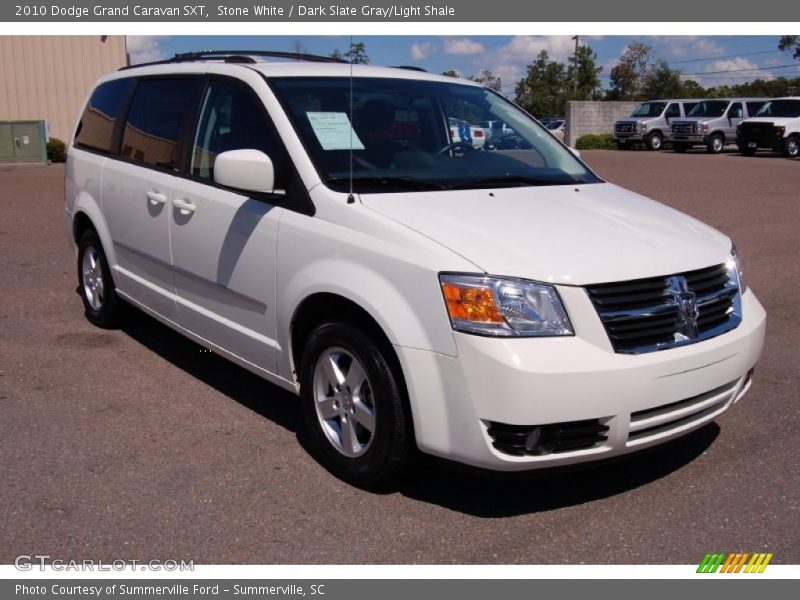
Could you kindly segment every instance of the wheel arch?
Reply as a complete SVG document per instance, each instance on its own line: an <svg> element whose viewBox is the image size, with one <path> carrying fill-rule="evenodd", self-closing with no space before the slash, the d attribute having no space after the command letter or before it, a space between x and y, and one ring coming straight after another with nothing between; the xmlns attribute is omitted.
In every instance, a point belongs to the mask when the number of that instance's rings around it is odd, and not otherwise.
<svg viewBox="0 0 800 600"><path fill-rule="evenodd" d="M385 357L396 378L402 393L402 400L410 425L410 431L416 447L415 421L405 373L400 359L385 329L372 314L354 300L334 292L315 292L306 297L295 309L290 325L289 361L296 381L300 380L299 366L302 360L302 353L311 334L317 326L325 322L340 321L355 324L361 332L365 334L382 349Z"/></svg>
<svg viewBox="0 0 800 600"><path fill-rule="evenodd" d="M77 244L82 234L89 228L94 229L100 239L113 278L114 268L117 263L111 236L103 217L101 209L95 199L83 191L77 197L72 218L72 229L73 241Z"/></svg>

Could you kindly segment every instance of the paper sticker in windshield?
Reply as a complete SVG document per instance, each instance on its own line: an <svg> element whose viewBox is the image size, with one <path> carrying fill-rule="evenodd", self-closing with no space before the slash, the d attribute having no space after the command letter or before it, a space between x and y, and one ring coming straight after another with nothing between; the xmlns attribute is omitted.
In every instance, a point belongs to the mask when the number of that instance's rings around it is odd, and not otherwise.
<svg viewBox="0 0 800 600"><path fill-rule="evenodd" d="M347 114L343 112L306 112L307 116L318 140L324 150L347 150L351 149L360 150L365 149L361 141L352 127Z"/></svg>

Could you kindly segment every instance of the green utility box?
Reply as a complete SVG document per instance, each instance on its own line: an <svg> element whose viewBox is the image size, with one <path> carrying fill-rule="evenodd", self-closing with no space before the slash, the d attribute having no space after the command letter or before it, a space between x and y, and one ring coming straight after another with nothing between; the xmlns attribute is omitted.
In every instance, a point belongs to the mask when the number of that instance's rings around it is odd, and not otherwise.
<svg viewBox="0 0 800 600"><path fill-rule="evenodd" d="M47 155L45 121L0 121L0 163L40 163L47 164Z"/></svg>

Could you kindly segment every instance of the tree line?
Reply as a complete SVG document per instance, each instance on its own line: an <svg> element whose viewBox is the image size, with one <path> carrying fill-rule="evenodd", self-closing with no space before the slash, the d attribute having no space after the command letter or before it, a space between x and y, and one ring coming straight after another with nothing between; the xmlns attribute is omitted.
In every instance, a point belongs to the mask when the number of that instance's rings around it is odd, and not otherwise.
<svg viewBox="0 0 800 600"><path fill-rule="evenodd" d="M573 100L612 100L641 101L662 98L776 97L800 94L800 77L793 78L757 79L748 82L705 87L696 80L685 76L682 71L656 55L652 47L642 42L632 42L626 48L614 66L610 69L608 86L604 89L600 77L604 68L597 65L597 55L588 44L578 46L577 51L564 63L551 58L547 51L542 50L527 67L525 75L514 84L513 100L536 117L565 115L566 102ZM453 70L443 71L444 76L461 77L481 83L499 92L503 91L503 81L489 70L485 69L476 74L464 76ZM333 50L331 57L359 64L370 64L364 42L351 43L347 51ZM800 36L781 36L777 48L791 53L800 60Z"/></svg>
<svg viewBox="0 0 800 600"><path fill-rule="evenodd" d="M665 59L659 59L649 45L639 42L630 43L610 71L608 88L602 90L600 76L603 68L596 65L597 56L589 46L580 46L577 59L570 57L566 65L550 58L546 51L542 51L528 67L526 75L515 86L515 102L536 116L564 115L567 100L616 100L641 101L662 98L775 97L800 94L800 77L790 78L761 79L730 85L703 86L695 79L687 78L680 69L672 66ZM800 36L783 36L777 45L780 50L793 51L795 58L800 59Z"/></svg>

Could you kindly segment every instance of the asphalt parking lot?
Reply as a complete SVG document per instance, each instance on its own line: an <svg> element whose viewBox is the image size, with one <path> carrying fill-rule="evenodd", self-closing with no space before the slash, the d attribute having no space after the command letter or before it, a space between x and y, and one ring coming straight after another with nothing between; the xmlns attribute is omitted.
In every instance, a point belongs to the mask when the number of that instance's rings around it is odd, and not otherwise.
<svg viewBox="0 0 800 600"><path fill-rule="evenodd" d="M84 319L76 285L74 258L63 238L63 166L0 168L0 282L3 294L0 317L0 563L10 563L18 554L47 554L60 559L190 559L205 563L698 563L706 551L773 551L775 563L800 563L800 351L797 298L800 282L800 162L777 157L602 151L586 152L583 157L605 178L699 217L734 237L745 260L745 277L769 312L767 344L750 394L717 422L651 453L579 471L558 471L507 480L481 477L425 462L395 489L380 495L355 489L330 476L304 451L300 409L294 398L137 313L121 331L99 331Z"/></svg>

